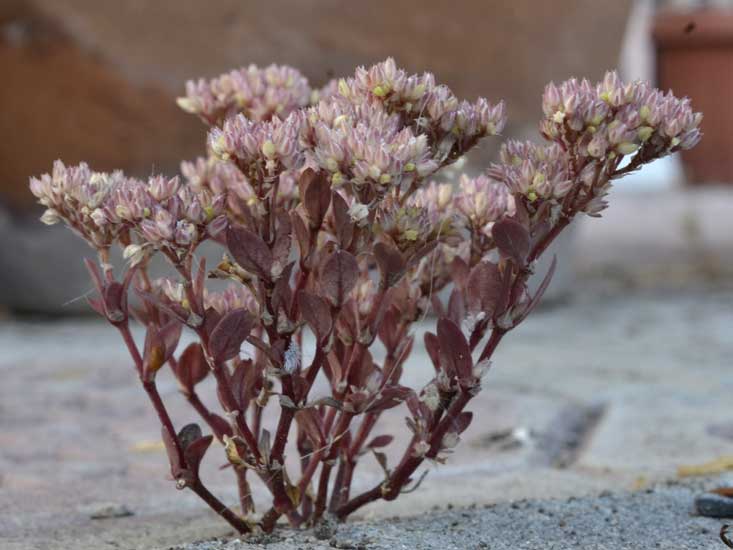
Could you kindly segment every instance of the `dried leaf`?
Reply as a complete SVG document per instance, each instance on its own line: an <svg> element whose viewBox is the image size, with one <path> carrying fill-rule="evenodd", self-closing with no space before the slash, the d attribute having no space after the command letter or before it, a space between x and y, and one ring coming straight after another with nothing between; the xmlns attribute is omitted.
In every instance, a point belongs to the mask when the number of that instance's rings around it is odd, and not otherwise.
<svg viewBox="0 0 733 550"><path fill-rule="evenodd" d="M504 256L512 259L519 266L524 266L530 251L530 237L526 228L520 223L510 218L504 218L492 226L492 237L498 249Z"/></svg>
<svg viewBox="0 0 733 550"><path fill-rule="evenodd" d="M310 251L310 233L299 213L295 210L290 213L292 225L298 244L301 258L306 258Z"/></svg>
<svg viewBox="0 0 733 550"><path fill-rule="evenodd" d="M460 379L471 379L473 364L469 344L459 328L454 322L447 318L442 318L438 321L437 328L437 336L440 348L440 354L441 360L449 370L449 374L453 374Z"/></svg>
<svg viewBox="0 0 733 550"><path fill-rule="evenodd" d="M248 337L255 324L255 319L245 308L239 308L231 311L225 315L212 331L209 343L209 350L217 364L221 363L238 355L243 341Z"/></svg>
<svg viewBox="0 0 733 550"><path fill-rule="evenodd" d="M344 302L356 283L359 269L358 264L354 256L347 252L342 250L337 250L326 260L321 270L320 286L324 296L336 307L340 307Z"/></svg>
<svg viewBox="0 0 733 550"><path fill-rule="evenodd" d="M733 456L722 456L710 462L697 465L683 465L678 467L677 474L680 477L702 476L718 474L726 471L733 470Z"/></svg>
<svg viewBox="0 0 733 550"><path fill-rule="evenodd" d="M261 237L255 233L241 226L230 225L227 231L227 246L232 255L239 265L246 270L268 281L273 277L271 272L274 260L272 253L267 245Z"/></svg>

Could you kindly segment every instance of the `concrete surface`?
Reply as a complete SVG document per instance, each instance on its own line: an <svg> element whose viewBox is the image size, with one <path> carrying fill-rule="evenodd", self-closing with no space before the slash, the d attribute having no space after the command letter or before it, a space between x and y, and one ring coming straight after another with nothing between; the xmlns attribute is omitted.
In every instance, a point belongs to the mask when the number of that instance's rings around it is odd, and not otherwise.
<svg viewBox="0 0 733 550"><path fill-rule="evenodd" d="M700 463L733 453L731 391L733 384L733 293L726 287L626 291L585 283L572 303L538 311L501 344L482 393L470 406L476 418L446 466L432 467L421 489L390 504L378 503L359 511L362 519L418 514L446 501L458 506L482 505L519 499L557 498L636 489L657 481L674 479L679 465ZM90 321L39 322L7 319L0 324L0 519L0 546L25 550L67 548L85 549L152 548L227 534L227 528L208 513L192 494L177 492L167 477L167 461L158 443L159 430L115 333L102 324ZM230 505L237 500L229 472L217 470L224 461L222 450L215 446L207 456L202 475L212 490ZM177 425L195 420L166 371L159 382ZM431 367L424 356L416 352L406 369L404 383L418 385L429 379ZM379 481L379 467L366 456L353 478L356 492ZM134 516L101 520L90 520L91 511L110 504L129 507ZM374 432L404 434L403 411L399 407L384 417L385 428ZM207 380L202 388L203 398L211 404L213 388ZM399 444L387 448L392 463L398 456ZM516 441L503 435L513 430L525 435ZM261 511L266 501L261 491L254 495ZM265 422L274 421L270 410Z"/></svg>
<svg viewBox="0 0 733 550"><path fill-rule="evenodd" d="M173 547L166 550L322 550L335 548L358 550L576 550L633 550L663 548L678 550L724 549L719 536L722 521L696 516L690 513L690 501L697 486L665 486L634 493L604 493L598 496L557 500L536 500L458 509L441 509L418 517L389 519L383 522L361 522L338 526L332 533L284 531L260 543L255 540L215 540Z"/></svg>

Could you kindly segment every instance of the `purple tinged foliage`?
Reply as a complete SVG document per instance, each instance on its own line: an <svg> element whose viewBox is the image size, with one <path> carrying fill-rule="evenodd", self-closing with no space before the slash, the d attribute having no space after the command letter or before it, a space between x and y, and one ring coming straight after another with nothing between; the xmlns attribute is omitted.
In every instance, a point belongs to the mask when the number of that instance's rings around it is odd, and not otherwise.
<svg viewBox="0 0 733 550"><path fill-rule="evenodd" d="M43 223L63 222L98 252L99 264L87 262L97 293L89 304L120 332L162 426L162 437L178 488L190 488L238 531L272 530L281 516L295 526L320 520L327 511L342 519L362 506L379 499L392 500L410 486L424 460L443 463L474 417L465 408L479 390L499 341L531 312L549 286L556 260L533 295L526 284L537 259L577 214L600 215L612 181L666 154L696 145L701 117L688 103L640 82L624 84L611 72L597 85L575 79L545 88L540 131L547 144L505 142L498 161L477 177L462 176L456 185L431 183L430 176L458 160L483 138L500 133L506 122L504 103L461 101L431 74L409 75L390 59L313 91L301 73L288 67L247 67L208 81L189 82L179 105L209 125L207 156L181 165L182 177L152 176L146 181L56 162L51 173L30 180L31 191L46 208ZM211 494L200 479L199 467L214 437L223 445L240 493L241 517ZM436 372L420 389L399 384L414 342L413 325L431 312L437 317L435 330L424 334L423 346ZM156 386L156 374L168 363L183 394L212 435L193 423L177 431ZM359 495L349 494L358 460L370 457L381 465L386 479ZM383 411L405 405L409 434L374 434ZM273 507L254 520L249 482L261 478L272 495ZM209 239L225 248L221 262L210 270L196 258L198 247ZM147 266L156 253L170 262L176 276L151 281ZM197 385L210 375L216 380L218 413L198 397ZM129 264L116 276L108 258L112 246L120 246ZM262 410L270 403L281 410L277 425L264 425ZM383 447L400 444L404 450L400 462L389 465ZM131 336L130 319L147 328L143 347ZM183 328L195 335L197 341L178 351ZM303 353L303 333L315 335L315 352ZM300 454L300 474L284 461L293 452ZM329 392L316 398L311 391L318 377ZM207 288L211 278L229 281L225 289ZM377 360L371 352L377 338L386 352ZM127 303L130 290L142 299L140 308ZM453 287L445 304L438 292Z"/></svg>

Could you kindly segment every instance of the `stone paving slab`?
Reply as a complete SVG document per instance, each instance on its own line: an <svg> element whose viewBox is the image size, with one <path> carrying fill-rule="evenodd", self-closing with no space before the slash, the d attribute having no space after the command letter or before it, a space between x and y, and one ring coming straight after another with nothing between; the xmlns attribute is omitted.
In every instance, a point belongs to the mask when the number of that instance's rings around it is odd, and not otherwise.
<svg viewBox="0 0 733 550"><path fill-rule="evenodd" d="M389 504L377 503L361 510L358 517L371 518L422 513L437 504L481 505L526 498L569 497L637 487L675 476L677 465L705 462L722 455L733 455L733 442L720 427L733 426L733 409L726 398L733 386L733 294L723 289L702 289L679 292L643 292L625 295L586 291L572 303L539 310L501 344L481 395L469 406L476 418L446 466L432 468L420 490ZM176 492L166 475L166 457L156 444L160 432L115 333L101 323L87 321L39 322L5 320L0 323L0 538L15 548L67 548L72 538L76 548L119 548L122 540L147 548L226 533L226 527L210 516L192 494ZM219 471L221 449L214 448L208 457L202 474L213 491L230 504L237 499L227 471ZM161 375L161 391L169 401L177 425L194 420L168 373ZM91 521L89 510L109 502L129 507L134 517ZM406 383L419 384L428 379L432 368L425 357L416 353L406 370ZM367 458L355 475L355 491L379 482L379 468ZM403 412L398 408L385 415L386 432L404 430ZM497 434L518 429L522 435L519 446L496 444ZM203 387L204 399L212 400L210 380ZM262 492L254 496L263 505Z"/></svg>

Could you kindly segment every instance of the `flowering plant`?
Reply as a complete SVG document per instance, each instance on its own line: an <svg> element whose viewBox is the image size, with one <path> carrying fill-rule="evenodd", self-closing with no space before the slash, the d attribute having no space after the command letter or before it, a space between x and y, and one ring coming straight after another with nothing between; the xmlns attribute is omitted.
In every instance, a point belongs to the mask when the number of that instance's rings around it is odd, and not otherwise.
<svg viewBox="0 0 733 550"><path fill-rule="evenodd" d="M414 473L425 460L441 462L473 419L466 406L479 391L493 353L502 338L533 310L551 280L554 263L534 294L526 286L538 258L579 212L598 217L613 181L647 162L698 143L701 114L692 112L688 100L665 95L642 82L624 84L611 72L597 85L575 79L545 88L540 130L546 144L506 142L497 162L478 178L461 177L456 186L430 181L433 174L458 160L483 138L500 133L505 124L504 103L460 101L430 73L409 76L390 59L313 91L300 73L288 67L245 68L209 81L189 82L179 105L208 124L207 157L181 164L182 177L151 176L147 181L56 163L51 174L31 179L31 191L47 209L41 218L48 225L61 220L98 251L99 263L87 262L98 294L88 302L120 332L162 426L162 437L178 489L190 488L238 531L271 530L282 515L293 525L317 522L327 511L342 520L363 505L379 499L391 500L420 481ZM222 503L204 486L198 468L214 437L222 444L239 487L241 515ZM430 311L437 316L436 332L425 332L424 346L435 368L435 376L418 390L399 383L415 340L410 328ZM156 373L168 363L182 392L212 433L206 436L196 423L176 430L156 387ZM390 467L381 448L394 443L392 435L372 435L384 410L405 404L410 436L400 462ZM380 462L385 478L365 493L351 495L352 478L359 459L369 451ZM250 485L253 475L272 493L272 507L255 521ZM221 415L202 402L195 387L208 375L215 377ZM227 251L211 271L195 253L204 241L215 241ZM174 278L152 280L147 269L155 254L163 256L175 270ZM112 245L120 245L129 264L118 276L108 260ZM130 317L147 327L142 347L131 336ZM314 400L310 393L318 376L328 384L329 396ZM280 410L276 426L265 427L262 413L267 406ZM176 350L184 326L197 338L181 352ZM299 453L300 477L286 465L286 452ZM207 278L230 280L226 291L207 290ZM315 341L315 354L306 358L302 352L305 333ZM130 289L140 298L140 308L128 304ZM452 284L447 304L437 293ZM372 353L380 342L384 353Z"/></svg>

